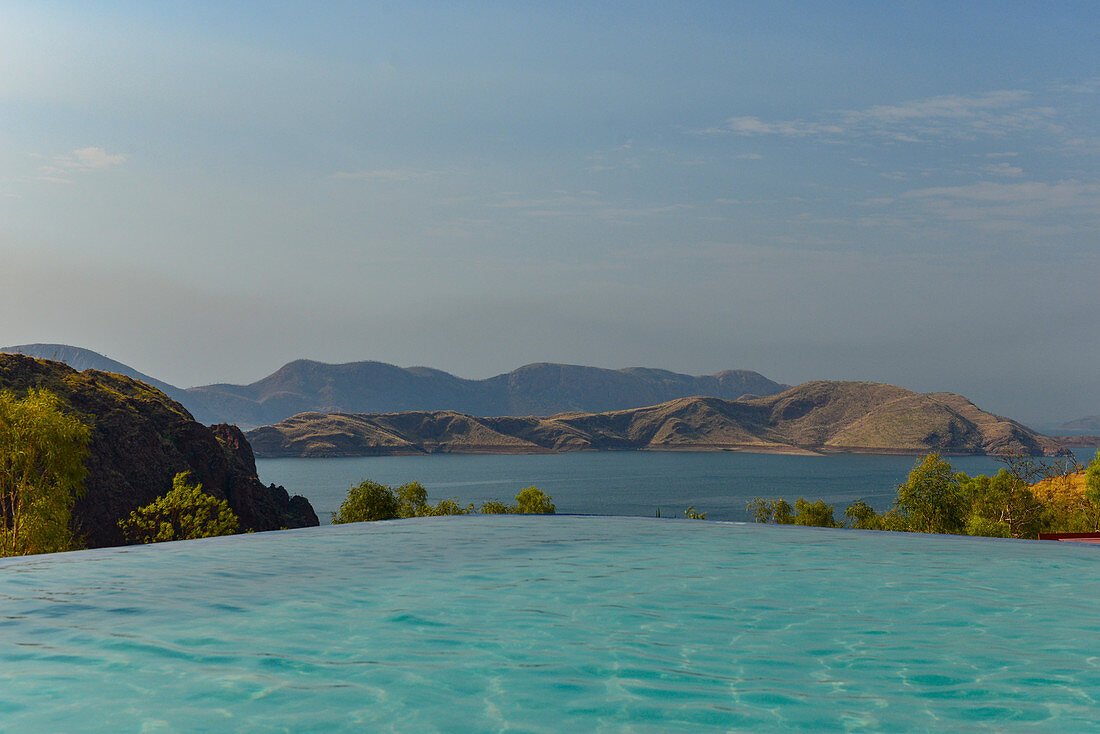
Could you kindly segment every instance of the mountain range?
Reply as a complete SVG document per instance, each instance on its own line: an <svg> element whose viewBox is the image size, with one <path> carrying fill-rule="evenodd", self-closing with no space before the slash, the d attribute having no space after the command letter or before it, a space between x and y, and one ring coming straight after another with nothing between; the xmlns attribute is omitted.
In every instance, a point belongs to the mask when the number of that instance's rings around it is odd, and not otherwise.
<svg viewBox="0 0 1100 734"><path fill-rule="evenodd" d="M948 393L920 394L895 386L876 383L815 381L769 396L729 400L713 397L684 397L648 407L592 413L569 412L547 417L478 417L454 411L420 411L382 414L304 413L246 434L258 456L350 456L437 453L541 453L590 450L736 450L791 453L899 453L992 454L1003 452L1050 456L1066 452L1058 443L1011 420L982 411L964 397Z"/></svg>
<svg viewBox="0 0 1100 734"><path fill-rule="evenodd" d="M59 344L30 344L2 348L1 351L63 362L79 370L94 369L122 374L154 386L186 408L203 423L231 423L244 427L272 424L302 412L374 413L449 410L481 416L532 415L546 416L566 411L602 412L640 407L698 394L733 399L746 395L772 395L789 387L748 370L730 370L707 376L691 376L658 369L632 368L617 370L539 362L484 380L463 379L439 370L423 367L404 368L373 361L333 364L307 360L292 361L269 376L248 385L218 384L182 389L152 378L126 365L89 350Z"/></svg>

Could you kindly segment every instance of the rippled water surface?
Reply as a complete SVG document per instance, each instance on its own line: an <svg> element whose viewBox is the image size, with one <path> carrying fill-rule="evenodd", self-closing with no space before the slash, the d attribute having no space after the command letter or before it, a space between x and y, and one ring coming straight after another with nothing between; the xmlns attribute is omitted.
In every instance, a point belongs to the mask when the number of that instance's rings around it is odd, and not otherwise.
<svg viewBox="0 0 1100 734"><path fill-rule="evenodd" d="M800 496L834 505L838 518L856 498L862 498L880 511L888 508L918 457L908 456L842 454L823 456L776 455L733 452L670 452L622 451L529 455L438 454L426 456L261 459L256 463L263 482L285 485L292 493L305 495L326 523L353 485L366 478L394 486L417 479L425 486L432 501L454 497L462 504L481 504L490 499L510 501L521 488L534 485L551 494L559 512L653 517L659 509L665 517L683 517L685 509L691 505L711 519L747 521L746 502L756 497L783 497L792 503ZM955 469L972 475L996 473L1003 465L989 456L949 457ZM1097 454L1095 448L1078 450L1078 459L1086 463Z"/></svg>
<svg viewBox="0 0 1100 734"><path fill-rule="evenodd" d="M0 563L0 731L494 731L646 731L696 729L1095 731L1100 707L1100 549L1087 546L634 518L474 516L363 524L13 560Z"/></svg>

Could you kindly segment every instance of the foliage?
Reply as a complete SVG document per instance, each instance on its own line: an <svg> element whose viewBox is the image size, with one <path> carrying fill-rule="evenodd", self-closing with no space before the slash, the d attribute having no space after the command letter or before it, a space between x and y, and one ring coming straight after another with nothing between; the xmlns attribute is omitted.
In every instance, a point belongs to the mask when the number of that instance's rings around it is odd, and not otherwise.
<svg viewBox="0 0 1100 734"><path fill-rule="evenodd" d="M880 529L881 520L873 508L860 497L845 510L845 516L850 520L849 527L857 529Z"/></svg>
<svg viewBox="0 0 1100 734"><path fill-rule="evenodd" d="M764 523L773 522L780 524L793 524L794 520L793 508L785 499L765 500L761 498L757 498L747 504L747 509L756 522Z"/></svg>
<svg viewBox="0 0 1100 734"><path fill-rule="evenodd" d="M961 477L955 474L950 464L942 459L936 452L919 461L909 475L905 483L899 486L894 508L906 521L909 530L913 532L959 534L964 532L969 508L966 495L962 488Z"/></svg>
<svg viewBox="0 0 1100 734"><path fill-rule="evenodd" d="M129 517L119 521L119 526L129 543L151 543L230 535L239 532L239 521L227 502L216 498L204 492L201 484L193 484L190 472L181 472L174 477L172 490L151 503L131 513Z"/></svg>
<svg viewBox="0 0 1100 734"><path fill-rule="evenodd" d="M800 497L795 504L795 515L793 519L793 524L816 527L842 527L835 521L833 507L825 504L821 499L811 503Z"/></svg>
<svg viewBox="0 0 1100 734"><path fill-rule="evenodd" d="M365 480L350 489L347 497L333 517L333 524L418 517L464 515L478 512L473 503L462 507L456 498L440 500L435 506L428 503L426 489L418 482L405 483L396 489L370 480ZM497 500L491 500L482 505L480 512L484 514L554 514L555 508L550 497L536 487L529 487L520 491L515 498L515 504L507 505Z"/></svg>
<svg viewBox="0 0 1100 734"><path fill-rule="evenodd" d="M843 527L834 519L834 508L820 500L811 503L800 496L793 507L785 499L767 500L757 498L747 504L747 509L756 522L764 523L791 524L816 527Z"/></svg>
<svg viewBox="0 0 1100 734"><path fill-rule="evenodd" d="M998 457L1007 465L993 476L970 477L957 472L935 453L921 459L899 487L895 503L889 511L879 515L865 500L858 499L846 509L847 527L860 529L963 534L991 537L1036 538L1040 532L1087 532L1100 530L1100 454L1083 472L1075 461L1062 458L1043 460L1025 456L1007 455ZM746 506L756 522L844 527L832 519L832 508L820 501L811 503L800 498L793 508L783 500L766 500L757 498ZM1028 485L1028 479L1037 479L1039 483Z"/></svg>
<svg viewBox="0 0 1100 734"><path fill-rule="evenodd" d="M970 502L970 514L966 522L966 534L996 537L1036 538L1042 525L1045 508L1023 480L1006 469L1001 469L994 477L980 476L963 480L962 487Z"/></svg>
<svg viewBox="0 0 1100 734"><path fill-rule="evenodd" d="M420 483L415 481L400 486L396 491L399 504L398 517L405 518L470 514L475 511L473 505L463 507L459 505L457 499L448 499L442 500L435 506L428 504L426 490Z"/></svg>
<svg viewBox="0 0 1100 734"><path fill-rule="evenodd" d="M689 506L685 512L685 518L690 519L706 519L706 512L700 513L695 510L694 506Z"/></svg>
<svg viewBox="0 0 1100 734"><path fill-rule="evenodd" d="M535 487L531 486L523 489L516 495L514 509L509 511L519 514L555 514L556 509L551 500L550 496Z"/></svg>
<svg viewBox="0 0 1100 734"><path fill-rule="evenodd" d="M390 487L367 479L350 489L347 496L334 515L332 520L333 524L394 519L398 518L401 507L401 502Z"/></svg>
<svg viewBox="0 0 1100 734"><path fill-rule="evenodd" d="M1100 506L1100 450L1098 450L1097 455L1089 465L1085 472L1085 493L1087 498L1093 505Z"/></svg>
<svg viewBox="0 0 1100 734"><path fill-rule="evenodd" d="M76 417L63 412L60 398L46 389L31 389L21 400L9 391L0 391L0 555L9 556L70 550L79 546L71 527L73 505L82 493L90 430Z"/></svg>
<svg viewBox="0 0 1100 734"><path fill-rule="evenodd" d="M508 505L498 500L490 500L481 505L480 512L483 514L506 514L510 513L511 509Z"/></svg>
<svg viewBox="0 0 1100 734"><path fill-rule="evenodd" d="M1041 481L1029 488L1043 505L1042 531L1047 532L1094 532L1100 529L1100 451L1097 458L1079 473L1054 475Z"/></svg>

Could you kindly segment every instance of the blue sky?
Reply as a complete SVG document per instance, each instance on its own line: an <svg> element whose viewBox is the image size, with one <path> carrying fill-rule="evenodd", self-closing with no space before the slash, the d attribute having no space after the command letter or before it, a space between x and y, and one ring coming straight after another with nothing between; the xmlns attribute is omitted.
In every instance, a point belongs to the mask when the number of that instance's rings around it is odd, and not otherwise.
<svg viewBox="0 0 1100 734"><path fill-rule="evenodd" d="M1099 250L1100 14L1092 3L559 3L97 4L15 2L0 7L0 343L55 341L91 348L180 386L257 379L291 359L379 360L483 377L535 361L666 368L695 374L747 367L790 384L816 378L877 380L920 390L961 392L988 409L1036 423L1100 413Z"/></svg>

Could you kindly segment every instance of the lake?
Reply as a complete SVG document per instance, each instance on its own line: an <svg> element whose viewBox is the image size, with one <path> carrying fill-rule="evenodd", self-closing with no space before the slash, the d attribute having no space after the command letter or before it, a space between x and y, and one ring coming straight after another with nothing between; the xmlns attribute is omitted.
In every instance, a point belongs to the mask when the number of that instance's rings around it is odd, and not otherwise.
<svg viewBox="0 0 1100 734"><path fill-rule="evenodd" d="M344 499L349 488L365 478L394 486L415 480L423 483L432 501L455 497L463 504L472 502L479 506L490 498L510 501L521 488L534 485L551 495L559 513L653 517L659 509L663 517L682 517L689 506L707 514L708 519L747 521L746 503L756 497L821 500L834 506L838 520L851 502L860 497L882 512L895 499L895 491L918 459L911 456L859 455L800 456L727 452L665 452L625 451L526 455L439 454L435 455L317 459L285 458L256 460L260 480L285 486L293 494L302 494L310 500L324 524ZM955 469L971 475L995 473L1002 465L990 456L949 457ZM1097 452L1091 447L1077 450L1078 460L1086 464Z"/></svg>

